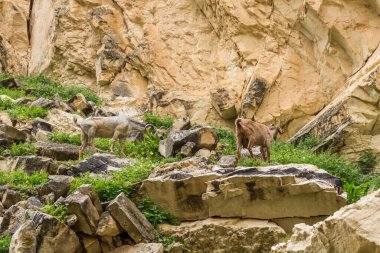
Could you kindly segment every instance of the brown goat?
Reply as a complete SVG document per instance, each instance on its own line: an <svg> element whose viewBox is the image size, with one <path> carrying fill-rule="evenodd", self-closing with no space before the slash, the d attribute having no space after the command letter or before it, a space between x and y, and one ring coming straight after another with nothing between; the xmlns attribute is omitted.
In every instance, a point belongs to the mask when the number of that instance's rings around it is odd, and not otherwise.
<svg viewBox="0 0 380 253"><path fill-rule="evenodd" d="M277 137L278 133L282 133L282 128L272 125L269 127L263 124L247 119L238 118L235 122L237 142L237 156L240 160L241 152L241 148L247 148L252 158L254 158L252 150L253 146L260 146L260 149L262 160L270 162L270 146L273 140Z"/></svg>

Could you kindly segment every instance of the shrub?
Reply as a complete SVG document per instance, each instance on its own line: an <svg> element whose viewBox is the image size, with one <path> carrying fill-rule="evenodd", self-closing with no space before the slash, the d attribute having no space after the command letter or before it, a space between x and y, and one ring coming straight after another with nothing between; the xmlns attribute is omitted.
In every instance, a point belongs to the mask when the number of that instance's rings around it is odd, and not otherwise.
<svg viewBox="0 0 380 253"><path fill-rule="evenodd" d="M13 143L11 146L10 150L10 154L13 156L17 156L32 155L36 154L37 150L34 145L33 143L18 143L20 144Z"/></svg>
<svg viewBox="0 0 380 253"><path fill-rule="evenodd" d="M34 173L31 175L29 175L22 171L14 171L10 172L4 171L0 171L0 185L6 185L22 190L28 189L32 190L37 186L41 185L47 182L48 182L48 174L44 172L38 172Z"/></svg>
<svg viewBox="0 0 380 253"><path fill-rule="evenodd" d="M9 235L6 235L0 238L0 253L8 253L9 251L9 249L11 241L11 235L7 234Z"/></svg>
<svg viewBox="0 0 380 253"><path fill-rule="evenodd" d="M223 150L221 150L223 155L234 155L236 152L236 137L234 133L232 131L220 128L216 128L216 133L218 137L220 143L226 146Z"/></svg>
<svg viewBox="0 0 380 253"><path fill-rule="evenodd" d="M80 135L70 135L66 133L53 133L49 136L49 140L53 142L64 143L66 143L76 145L81 145L81 139Z"/></svg>
<svg viewBox="0 0 380 253"><path fill-rule="evenodd" d="M10 89L2 87L0 87L0 95L6 95L13 99L21 98L22 97L26 97L26 94L24 90L18 89Z"/></svg>
<svg viewBox="0 0 380 253"><path fill-rule="evenodd" d="M174 217L173 215L166 211L165 211L148 198L145 198L140 201L139 200L138 207L139 209L153 226L156 228L159 224L165 223L174 225L178 225L180 224L179 220Z"/></svg>
<svg viewBox="0 0 380 253"><path fill-rule="evenodd" d="M148 132L148 133L144 135L144 141L126 142L124 149L125 154L130 157L133 157L141 159L148 159L156 161L158 161L162 158L158 151L160 139L155 135L151 133Z"/></svg>
<svg viewBox="0 0 380 253"><path fill-rule="evenodd" d="M29 88L33 88L30 94L31 95L36 97L40 97L51 98L57 93L63 98L61 99L67 100L71 98L78 93L82 93L88 101L91 101L98 105L101 103L101 99L94 93L85 88L78 87L66 85L62 85L58 83L53 81L45 76L39 75L40 76L20 77L16 78L21 80L24 85Z"/></svg>
<svg viewBox="0 0 380 253"><path fill-rule="evenodd" d="M41 208L41 211L47 214L51 215L55 217L61 221L64 221L68 214L68 210L66 206L62 204L55 205L53 204L47 204Z"/></svg>
<svg viewBox="0 0 380 253"><path fill-rule="evenodd" d="M16 104L11 101L7 99L0 99L0 110L3 110L8 112L11 117L19 119L33 119L37 117L39 117L44 118L49 110L49 109L42 108L38 106L31 107L29 106Z"/></svg>
<svg viewBox="0 0 380 253"><path fill-rule="evenodd" d="M376 156L369 150L365 150L361 155L359 159L358 164L362 169L367 168L373 168L376 163Z"/></svg>
<svg viewBox="0 0 380 253"><path fill-rule="evenodd" d="M145 114L144 115L144 121L155 126L155 127L160 128L160 127L171 128L173 124L174 120L172 117L168 117L162 118L160 116L147 113Z"/></svg>

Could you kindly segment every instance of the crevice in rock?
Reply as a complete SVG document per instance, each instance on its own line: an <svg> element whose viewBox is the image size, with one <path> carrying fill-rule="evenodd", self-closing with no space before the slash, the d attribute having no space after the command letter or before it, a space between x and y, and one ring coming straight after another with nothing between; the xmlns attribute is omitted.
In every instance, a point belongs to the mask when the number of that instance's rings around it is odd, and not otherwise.
<svg viewBox="0 0 380 253"><path fill-rule="evenodd" d="M27 29L28 41L30 47L31 37L31 32L32 34L31 27L31 19L33 8L34 0L30 0L29 11L29 15L27 21Z"/></svg>

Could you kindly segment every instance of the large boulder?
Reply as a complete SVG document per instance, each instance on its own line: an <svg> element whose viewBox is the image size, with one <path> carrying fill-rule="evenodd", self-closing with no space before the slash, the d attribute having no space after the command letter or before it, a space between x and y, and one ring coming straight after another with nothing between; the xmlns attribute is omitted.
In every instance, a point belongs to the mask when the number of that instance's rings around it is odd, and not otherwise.
<svg viewBox="0 0 380 253"><path fill-rule="evenodd" d="M153 233L153 227L141 212L137 208L134 203L125 196L124 193L120 193L116 198L109 203L107 210L118 223L124 231L126 231L131 238L137 243L144 242L149 242L154 241L155 237Z"/></svg>
<svg viewBox="0 0 380 253"><path fill-rule="evenodd" d="M212 149L216 147L218 140L216 133L214 129L210 127L199 127L190 130L176 131L170 132L166 140L160 141L159 150L160 154L165 157L175 156L181 150L182 146L189 142L193 142L196 143L195 150L193 151L204 148L208 149Z"/></svg>
<svg viewBox="0 0 380 253"><path fill-rule="evenodd" d="M346 199L340 195L342 183L339 179L311 165L294 164L270 166L251 168L239 167L235 169L223 169L218 166L213 167L203 163L198 163L194 160L189 160L171 164L154 170L149 178L143 181L140 191L181 220L196 220L211 217L233 217L267 219L298 218L307 220L311 217L320 217L315 222L324 219L326 215L330 215L345 205Z"/></svg>
<svg viewBox="0 0 380 253"><path fill-rule="evenodd" d="M44 196L50 194L50 193L54 193L54 199L56 200L60 197L66 196L69 191L71 184L71 183L74 179L74 178L70 176L58 175L50 175L49 177L49 181L46 183L38 187L37 190L40 196Z"/></svg>
<svg viewBox="0 0 380 253"><path fill-rule="evenodd" d="M50 174L55 174L56 170L57 170L58 166L54 161L54 160L48 157L38 156L33 155L29 156L22 156L14 157L8 161L7 165L10 170L13 171L21 170L26 172L29 175L34 174L32 173L37 172L41 171L46 172Z"/></svg>
<svg viewBox="0 0 380 253"><path fill-rule="evenodd" d="M49 122L53 127L53 131L56 132L63 132L69 134L79 134L81 133L80 129L74 122L74 118L78 118L80 119L82 118L78 115L73 114L57 109L54 109L50 110L45 118L45 120Z"/></svg>
<svg viewBox="0 0 380 253"><path fill-rule="evenodd" d="M293 234L286 245L280 245L272 252L295 253L326 253L330 252L339 253L370 252L380 252L380 232L379 228L380 220L380 189L363 198L356 203L345 207L338 211L324 221L311 226L303 224L296 225L293 231Z"/></svg>
<svg viewBox="0 0 380 253"><path fill-rule="evenodd" d="M44 156L52 158L58 161L60 161L77 160L79 156L79 146L74 145L65 143L61 143L37 142L36 144L37 154L41 156Z"/></svg>
<svg viewBox="0 0 380 253"><path fill-rule="evenodd" d="M107 154L95 154L90 157L71 167L67 174L74 176L78 176L87 172L98 174L105 174L111 171L118 171L124 169L124 168L133 164L135 160L128 158L120 158L115 155Z"/></svg>
<svg viewBox="0 0 380 253"><path fill-rule="evenodd" d="M16 142L29 140L29 135L23 131L19 130L16 128L12 126L3 124L0 124L0 131L4 133L6 138L12 141L16 141Z"/></svg>
<svg viewBox="0 0 380 253"><path fill-rule="evenodd" d="M75 95L67 102L67 103L74 111L82 113L85 115L87 115L91 114L94 110L93 106L88 102L83 94L79 93Z"/></svg>
<svg viewBox="0 0 380 253"><path fill-rule="evenodd" d="M96 231L99 219L100 219L101 207L99 207L100 201L98 201L97 196L94 196L95 193L90 189L92 187L87 185L82 189L78 189L66 198L65 202L67 206L69 214L76 215L77 219L75 226L76 230L88 235L96 235Z"/></svg>
<svg viewBox="0 0 380 253"><path fill-rule="evenodd" d="M178 226L164 224L159 226L159 230L162 235L168 237L172 237L181 242L184 248L191 252L225 252L238 253L245 252L260 253L269 252L272 245L278 243L281 239L286 237L285 231L275 223L263 220L230 218L208 218L210 219L192 222L185 222Z"/></svg>
<svg viewBox="0 0 380 253"><path fill-rule="evenodd" d="M96 233L99 236L115 236L119 235L122 231L121 227L120 226L116 221L110 214L108 211L106 211L102 213L102 214L99 221Z"/></svg>
<svg viewBox="0 0 380 253"><path fill-rule="evenodd" d="M7 189L4 194L2 198L2 205L6 208L8 208L22 200L22 198L21 194L17 191L9 189Z"/></svg>
<svg viewBox="0 0 380 253"><path fill-rule="evenodd" d="M68 252L77 253L81 253L81 245L77 236L74 231L54 217L37 211L28 211L23 223L17 230L12 237L9 252L12 253L30 253L45 252L68 253Z"/></svg>

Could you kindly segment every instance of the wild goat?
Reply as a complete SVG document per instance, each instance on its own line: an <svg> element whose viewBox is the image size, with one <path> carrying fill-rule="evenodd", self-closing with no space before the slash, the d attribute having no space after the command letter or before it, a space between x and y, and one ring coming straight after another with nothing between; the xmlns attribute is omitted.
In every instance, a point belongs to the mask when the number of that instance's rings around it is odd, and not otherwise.
<svg viewBox="0 0 380 253"><path fill-rule="evenodd" d="M119 140L122 155L125 156L124 150L123 149L126 139L130 133L135 132L143 132L145 133L148 129L152 132L156 132L156 129L153 125L141 123L131 119L126 116L122 116L102 117L90 117L83 120L79 123L77 122L77 118L74 118L74 122L81 128L81 142L82 142L79 153L79 159L82 159L83 153L86 147L89 146L95 151L94 140L95 137L108 138L112 138L110 150L114 154L114 146L117 139Z"/></svg>
<svg viewBox="0 0 380 253"><path fill-rule="evenodd" d="M272 125L269 127L265 125L248 119L244 119L238 118L235 122L237 142L237 156L240 160L241 152L241 148L247 148L252 158L254 157L252 150L253 146L260 146L260 149L262 160L270 162L270 146L273 140L277 137L278 133L282 133L282 129L280 127Z"/></svg>

